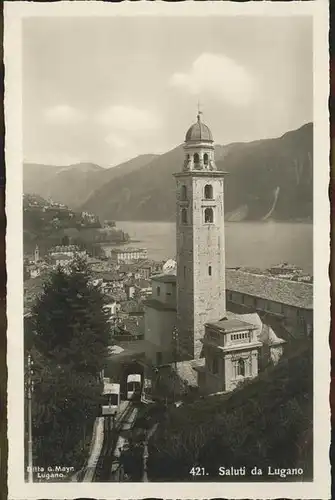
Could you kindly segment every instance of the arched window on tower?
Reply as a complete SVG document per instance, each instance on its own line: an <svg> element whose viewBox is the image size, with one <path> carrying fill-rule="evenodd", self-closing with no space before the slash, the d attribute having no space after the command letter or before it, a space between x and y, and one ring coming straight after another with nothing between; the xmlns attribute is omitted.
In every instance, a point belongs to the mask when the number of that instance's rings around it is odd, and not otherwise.
<svg viewBox="0 0 335 500"><path fill-rule="evenodd" d="M194 161L195 164L199 164L199 154L197 153L195 153L193 157Z"/></svg>
<svg viewBox="0 0 335 500"><path fill-rule="evenodd" d="M181 220L182 224L187 224L187 211L184 207L181 211Z"/></svg>
<svg viewBox="0 0 335 500"><path fill-rule="evenodd" d="M214 218L213 209L209 207L207 207L204 214L205 216L205 223L212 223L214 222Z"/></svg>
<svg viewBox="0 0 335 500"><path fill-rule="evenodd" d="M182 185L181 188L181 200L183 201L187 200L187 187L184 185Z"/></svg>
<svg viewBox="0 0 335 500"><path fill-rule="evenodd" d="M209 161L209 158L207 153L205 153L203 157L204 165L208 165Z"/></svg>
<svg viewBox="0 0 335 500"><path fill-rule="evenodd" d="M205 199L213 199L213 186L209 184L206 184L204 190L204 195Z"/></svg>

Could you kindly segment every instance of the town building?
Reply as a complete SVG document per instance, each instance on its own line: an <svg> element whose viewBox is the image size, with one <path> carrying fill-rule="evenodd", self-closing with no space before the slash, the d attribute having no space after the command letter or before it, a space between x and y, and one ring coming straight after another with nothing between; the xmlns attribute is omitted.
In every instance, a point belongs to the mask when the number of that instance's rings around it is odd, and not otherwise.
<svg viewBox="0 0 335 500"><path fill-rule="evenodd" d="M103 250L106 257L117 263L130 263L135 262L141 260L147 259L147 250L139 248L116 248L108 245L104 245Z"/></svg>
<svg viewBox="0 0 335 500"><path fill-rule="evenodd" d="M76 255L83 256L81 257L86 257L88 253L84 250L80 250L78 246L74 245L59 245L54 247L49 250L49 256L55 258L61 255L66 256L72 258Z"/></svg>
<svg viewBox="0 0 335 500"><path fill-rule="evenodd" d="M115 300L110 303L106 304L105 304L103 308L104 310L110 317L116 315L120 309L121 308L120 304L116 301Z"/></svg>
<svg viewBox="0 0 335 500"><path fill-rule="evenodd" d="M41 275L41 268L39 266L35 266L33 265L28 267L29 277L31 278L35 278Z"/></svg>
<svg viewBox="0 0 335 500"><path fill-rule="evenodd" d="M133 298L135 295L135 289L136 291L135 285L131 284L125 284L125 290L127 297L128 300Z"/></svg>
<svg viewBox="0 0 335 500"><path fill-rule="evenodd" d="M154 365L159 365L173 361L173 334L176 324L177 307L176 306L176 281L177 279L175 275L157 275L152 278L152 296L144 302L145 320L145 340L151 344L156 346L156 349L151 349L148 361ZM152 355L156 356L153 359Z"/></svg>
<svg viewBox="0 0 335 500"><path fill-rule="evenodd" d="M59 267L67 267L73 259L73 257L67 254L58 253L60 254L55 254L50 257L51 264L55 267L61 266Z"/></svg>
<svg viewBox="0 0 335 500"><path fill-rule="evenodd" d="M139 279L134 281L136 288L142 297L143 296L151 296L152 292L152 285L150 281L151 280L141 279L142 278Z"/></svg>

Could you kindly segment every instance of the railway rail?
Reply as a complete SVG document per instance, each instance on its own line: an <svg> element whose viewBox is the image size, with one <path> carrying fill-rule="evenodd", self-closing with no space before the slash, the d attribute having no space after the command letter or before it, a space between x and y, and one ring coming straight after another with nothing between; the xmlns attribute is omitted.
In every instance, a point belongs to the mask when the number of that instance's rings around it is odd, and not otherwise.
<svg viewBox="0 0 335 500"><path fill-rule="evenodd" d="M94 482L100 482L111 481L115 472L118 467L116 467L120 454L119 448L122 447L124 439L120 435L123 431L131 428L134 416L137 412L137 409L133 402L129 401L125 401L124 407L121 410L115 417L114 425L110 432L106 432L106 426L104 427L103 436L103 442L100 454L97 460L90 480Z"/></svg>

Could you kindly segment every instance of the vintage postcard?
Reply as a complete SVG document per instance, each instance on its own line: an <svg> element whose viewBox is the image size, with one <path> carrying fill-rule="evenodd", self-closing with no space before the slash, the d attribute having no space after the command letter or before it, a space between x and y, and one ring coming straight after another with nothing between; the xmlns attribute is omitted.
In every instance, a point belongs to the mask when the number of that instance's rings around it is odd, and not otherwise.
<svg viewBox="0 0 335 500"><path fill-rule="evenodd" d="M284 3L183 2L55 3L8 2L5 6L5 83L7 203L9 442L9 495L10 499L67 498L132 499L149 497L190 498L330 498L330 418L329 405L330 355L328 344L330 321L329 253L328 6L326 1Z"/></svg>

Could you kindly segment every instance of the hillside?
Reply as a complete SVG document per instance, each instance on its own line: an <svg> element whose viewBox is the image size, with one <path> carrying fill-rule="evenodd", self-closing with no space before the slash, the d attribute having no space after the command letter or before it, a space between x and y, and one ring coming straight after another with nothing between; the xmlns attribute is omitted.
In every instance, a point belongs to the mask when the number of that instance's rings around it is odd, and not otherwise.
<svg viewBox="0 0 335 500"><path fill-rule="evenodd" d="M298 129L284 134L281 138L261 140L248 143L238 143L216 147L216 160L218 168L229 173L226 178L225 189L225 208L228 220L236 221L245 220L312 220L313 206L313 125L309 123ZM178 147L158 157L137 171L122 175L103 185L90 196L81 208L96 213L102 218L112 218L116 220L156 220L175 221L175 181L172 174L180 170L184 157L182 146Z"/></svg>
<svg viewBox="0 0 335 500"><path fill-rule="evenodd" d="M94 214L76 212L61 204L47 201L38 195L26 195L23 196L23 236L24 250L25 254L31 254L34 250L37 243L39 247L42 255L52 246L63 244L75 244L91 252L98 251L100 243L123 243L129 240L129 236L127 234L113 226L108 226L102 227L98 217Z"/></svg>
<svg viewBox="0 0 335 500"><path fill-rule="evenodd" d="M313 422L313 390L312 345L306 342L297 347L275 367L269 368L256 379L229 394L206 397L199 401L176 408L171 408L149 442L149 458L148 465L149 481L186 481L191 479L223 481L236 480L236 477L218 476L219 467L246 467L246 475L238 477L238 481L250 481L250 471L255 465L263 470L263 476L253 476L252 480L291 481L312 480L313 440L312 436ZM279 468L303 468L303 476L285 478L268 476L268 466ZM204 467L208 473L207 477L190 477L190 469L197 466Z"/></svg>
<svg viewBox="0 0 335 500"><path fill-rule="evenodd" d="M174 220L175 208L175 181L172 173L179 171L184 160L183 146L179 146L158 157L133 174L124 175L104 185L93 194L81 208L83 210L93 210L101 215L114 213L114 220ZM216 149L216 157L221 158L225 153L225 147L218 145Z"/></svg>
<svg viewBox="0 0 335 500"><path fill-rule="evenodd" d="M107 169L91 163L81 163L64 167L64 166L43 165L39 164L25 163L23 167L23 190L25 194L34 194L39 195L46 199L50 198L56 201L75 209L82 205L86 200L94 191L107 182L111 182L120 176L134 172L154 159L157 155L148 154L139 156L117 166Z"/></svg>

